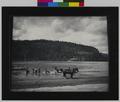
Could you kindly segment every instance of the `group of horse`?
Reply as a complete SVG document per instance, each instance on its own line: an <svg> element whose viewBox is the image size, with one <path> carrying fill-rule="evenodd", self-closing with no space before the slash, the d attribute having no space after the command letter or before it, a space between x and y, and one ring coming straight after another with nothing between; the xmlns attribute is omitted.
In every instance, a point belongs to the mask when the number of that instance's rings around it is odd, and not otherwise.
<svg viewBox="0 0 120 102"><path fill-rule="evenodd" d="M48 70L46 69L43 71L42 72L40 68L34 68L31 70L27 68L25 69L26 73L26 75L27 77L30 73L37 76L41 76L41 74L50 75L57 75L59 73L60 75L60 73L64 76L62 77L68 78L67 75L70 75L70 78L73 78L74 74L79 72L79 69L77 68L69 68L71 67L64 69L66 68L59 68L55 67L54 70Z"/></svg>

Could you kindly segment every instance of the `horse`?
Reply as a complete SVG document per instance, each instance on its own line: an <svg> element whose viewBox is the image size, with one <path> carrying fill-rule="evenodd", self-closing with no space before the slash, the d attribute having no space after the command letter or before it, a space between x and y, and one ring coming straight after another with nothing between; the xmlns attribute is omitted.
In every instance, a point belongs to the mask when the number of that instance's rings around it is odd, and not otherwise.
<svg viewBox="0 0 120 102"><path fill-rule="evenodd" d="M62 69L63 75L66 79L67 78L66 75L66 74L70 74L70 75L72 79L74 74L79 72L78 68L69 69L71 68L67 69Z"/></svg>
<svg viewBox="0 0 120 102"><path fill-rule="evenodd" d="M32 74L35 75L36 75L40 76L41 70L40 68L33 68L32 70Z"/></svg>
<svg viewBox="0 0 120 102"><path fill-rule="evenodd" d="M53 70L49 71L49 74L52 75L56 75L57 73L57 71L56 70Z"/></svg>
<svg viewBox="0 0 120 102"><path fill-rule="evenodd" d="M37 75L38 69L37 68L33 68L32 70L32 74L35 75Z"/></svg>
<svg viewBox="0 0 120 102"><path fill-rule="evenodd" d="M58 69L56 66L55 69L57 72L58 73L62 73L62 69Z"/></svg>
<svg viewBox="0 0 120 102"><path fill-rule="evenodd" d="M31 72L31 70L27 67L25 68L24 68L26 76L28 76Z"/></svg>
<svg viewBox="0 0 120 102"><path fill-rule="evenodd" d="M41 73L44 75L49 75L50 73L50 71L46 69Z"/></svg>

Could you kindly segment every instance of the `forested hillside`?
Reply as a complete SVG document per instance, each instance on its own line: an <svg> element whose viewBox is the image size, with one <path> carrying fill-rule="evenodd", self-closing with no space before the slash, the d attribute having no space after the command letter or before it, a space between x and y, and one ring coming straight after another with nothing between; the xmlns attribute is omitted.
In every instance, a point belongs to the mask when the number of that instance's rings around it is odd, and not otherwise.
<svg viewBox="0 0 120 102"><path fill-rule="evenodd" d="M56 41L46 40L34 40L30 41L24 40L26 41L21 41L15 40L17 41L13 41L12 46L12 57L14 61L39 61L43 60L48 61L106 61L108 60L108 56L107 54L103 54L99 52L96 48L90 46L86 46L69 42Z"/></svg>

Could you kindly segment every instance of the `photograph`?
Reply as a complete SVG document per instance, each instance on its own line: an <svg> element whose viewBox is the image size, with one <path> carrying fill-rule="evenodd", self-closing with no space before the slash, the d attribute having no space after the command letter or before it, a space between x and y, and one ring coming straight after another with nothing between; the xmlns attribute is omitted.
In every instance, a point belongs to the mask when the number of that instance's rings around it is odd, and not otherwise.
<svg viewBox="0 0 120 102"><path fill-rule="evenodd" d="M5 100L118 100L118 78L119 74L118 67L118 18L118 7L92 7L76 8L72 7L66 8L49 8L35 7L37 8L29 7L2 7L2 99Z"/></svg>
<svg viewBox="0 0 120 102"><path fill-rule="evenodd" d="M96 16L98 17L93 16L65 17L29 17L31 16L25 17L18 17L13 17L12 47L12 86L11 91L15 91L20 92L20 91L35 92L63 92L67 91L72 92L104 92L108 91L108 85L109 87L108 78L109 78L108 71L109 70L108 65L109 61L108 46L107 23L107 16Z"/></svg>

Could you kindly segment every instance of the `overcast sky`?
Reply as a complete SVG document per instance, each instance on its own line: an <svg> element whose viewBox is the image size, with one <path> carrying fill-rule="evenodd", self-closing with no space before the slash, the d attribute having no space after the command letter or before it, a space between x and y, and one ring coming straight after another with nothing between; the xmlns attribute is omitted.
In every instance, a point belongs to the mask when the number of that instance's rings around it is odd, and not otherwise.
<svg viewBox="0 0 120 102"><path fill-rule="evenodd" d="M71 42L79 44L82 44L95 47L101 52L106 53L108 53L107 32L107 18L105 17L14 17L13 26L13 40L36 40L40 39L55 40Z"/></svg>

